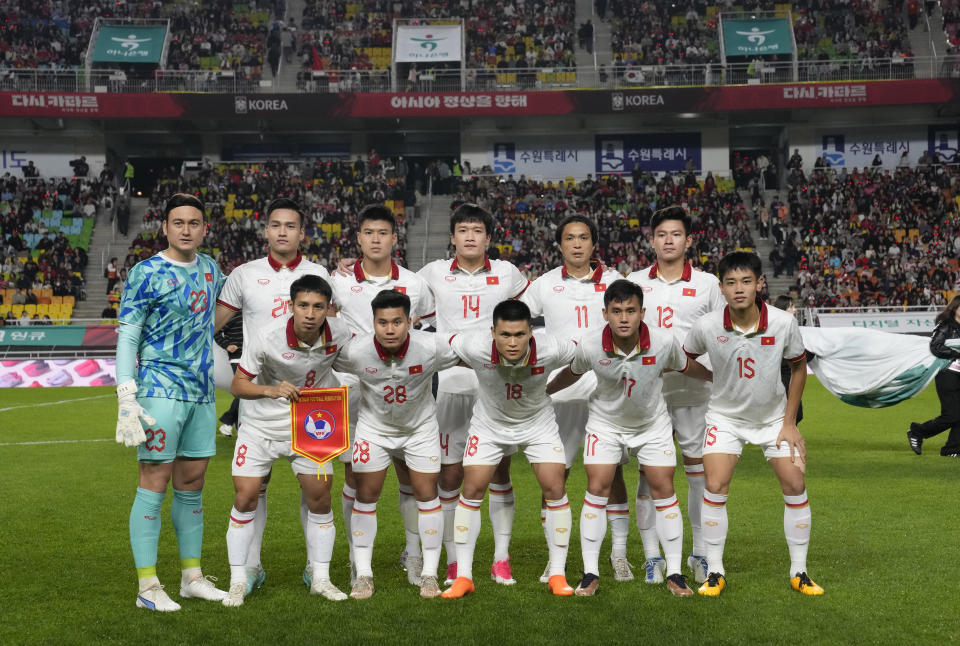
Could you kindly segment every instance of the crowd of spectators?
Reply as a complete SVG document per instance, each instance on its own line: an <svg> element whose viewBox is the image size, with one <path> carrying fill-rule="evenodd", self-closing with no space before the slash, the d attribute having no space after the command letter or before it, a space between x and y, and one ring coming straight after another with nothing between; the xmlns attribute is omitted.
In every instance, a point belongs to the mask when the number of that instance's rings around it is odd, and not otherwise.
<svg viewBox="0 0 960 646"><path fill-rule="evenodd" d="M960 54L960 0L940 0L940 5L943 24L947 42L948 49L947 54L956 55Z"/></svg>
<svg viewBox="0 0 960 646"><path fill-rule="evenodd" d="M708 8L716 4L701 0L672 3L650 2L632 2L628 0L611 0L608 8L612 31L611 49L614 55L614 71L619 73L622 66L698 65L719 62L717 26L715 13L708 14Z"/></svg>
<svg viewBox="0 0 960 646"><path fill-rule="evenodd" d="M904 9L904 0L892 0L886 4L870 0L845 0L841 2L829 0L793 0L794 29L799 60L833 59L860 60L866 66L875 66L879 60L888 60L892 63L903 64L903 59L912 57L908 28L908 13ZM907 4L920 4L915 0L911 0Z"/></svg>

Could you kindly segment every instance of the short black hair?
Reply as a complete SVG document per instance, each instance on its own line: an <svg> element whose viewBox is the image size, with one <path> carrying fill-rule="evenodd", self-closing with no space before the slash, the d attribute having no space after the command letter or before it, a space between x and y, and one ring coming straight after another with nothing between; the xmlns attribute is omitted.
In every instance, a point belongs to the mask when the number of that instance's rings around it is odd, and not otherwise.
<svg viewBox="0 0 960 646"><path fill-rule="evenodd" d="M473 223L478 222L483 224L487 235L492 235L494 224L491 214L481 207L473 203L463 203L454 210L450 220L450 235L455 233L457 225L463 223Z"/></svg>
<svg viewBox="0 0 960 646"><path fill-rule="evenodd" d="M757 279L762 276L762 262L759 256L753 252L741 251L734 251L724 256L720 261L718 265L718 275L721 281L728 272L739 269L744 269L752 271Z"/></svg>
<svg viewBox="0 0 960 646"><path fill-rule="evenodd" d="M310 292L320 294L324 296L328 304L332 301L332 289L328 282L318 275L312 274L305 274L293 282L290 287L290 297L291 303L296 300L297 295L302 292Z"/></svg>
<svg viewBox="0 0 960 646"><path fill-rule="evenodd" d="M609 307L612 302L621 302L630 300L634 296L638 299L639 305L642 309L644 297L642 287L635 282L625 279L618 279L605 288L603 300L605 309Z"/></svg>
<svg viewBox="0 0 960 646"><path fill-rule="evenodd" d="M512 322L513 321L525 321L528 323L532 323L532 316L529 308L526 303L513 299L502 301L495 306L492 316L493 325L496 326L497 322L502 321Z"/></svg>
<svg viewBox="0 0 960 646"><path fill-rule="evenodd" d="M676 205L672 205L658 210L653 213L650 224L651 232L655 231L657 227L665 221L672 220L676 220L681 222L686 236L691 235L692 223L691 218L682 207Z"/></svg>
<svg viewBox="0 0 960 646"><path fill-rule="evenodd" d="M793 298L789 295L785 294L781 294L776 297L773 303L773 307L784 311L788 309L793 303Z"/></svg>
<svg viewBox="0 0 960 646"><path fill-rule="evenodd" d="M370 303L374 317L379 309L401 308L407 318L410 316L411 306L411 300L405 293L392 289L387 289L379 292Z"/></svg>
<svg viewBox="0 0 960 646"><path fill-rule="evenodd" d="M571 223L582 223L586 225L590 232L592 244L596 245L598 238L598 232L597 227L593 220L581 214L573 214L563 219L559 224L556 231L556 240L557 244L561 244L564 228Z"/></svg>
<svg viewBox="0 0 960 646"><path fill-rule="evenodd" d="M175 209L184 206L189 206L195 208L200 211L201 215L205 217L205 210L204 205L200 199L194 195L182 193L176 193L167 200L164 207L163 220L168 221L170 212Z"/></svg>
<svg viewBox="0 0 960 646"><path fill-rule="evenodd" d="M268 204L265 210L265 223L269 222L270 215L277 210L291 210L296 212L299 218L299 225L301 229L304 227L304 217L300 205L294 200L289 198L281 197L273 200Z"/></svg>
<svg viewBox="0 0 960 646"><path fill-rule="evenodd" d="M392 211L382 204L371 204L364 207L360 212L358 218L358 230L362 229L364 222L369 221L383 221L390 224L391 232L396 233L396 219Z"/></svg>

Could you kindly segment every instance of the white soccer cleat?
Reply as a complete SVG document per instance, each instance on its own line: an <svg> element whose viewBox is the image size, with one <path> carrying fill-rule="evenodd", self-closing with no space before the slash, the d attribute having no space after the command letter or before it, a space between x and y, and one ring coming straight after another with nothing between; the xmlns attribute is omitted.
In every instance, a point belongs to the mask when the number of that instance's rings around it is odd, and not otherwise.
<svg viewBox="0 0 960 646"><path fill-rule="evenodd" d="M237 607L243 605L247 590L247 586L246 582L239 582L237 583L231 583L227 595L222 602L223 605L229 607Z"/></svg>
<svg viewBox="0 0 960 646"><path fill-rule="evenodd" d="M169 612L181 610L181 606L172 600L163 589L162 584L156 583L146 590L139 593L137 597L136 604L137 608L143 608L154 611Z"/></svg>
<svg viewBox="0 0 960 646"><path fill-rule="evenodd" d="M218 429L220 434L227 437L231 437L233 433L233 426L229 424L221 424Z"/></svg>
<svg viewBox="0 0 960 646"><path fill-rule="evenodd" d="M707 562L706 558L700 555L690 554L687 559L688 568L694 573L694 578L697 583L702 583L706 581L708 575Z"/></svg>
<svg viewBox="0 0 960 646"><path fill-rule="evenodd" d="M369 576L358 576L356 581L352 586L350 597L358 600L369 599L374 594L374 589L373 578Z"/></svg>
<svg viewBox="0 0 960 646"><path fill-rule="evenodd" d="M548 561L542 574L538 580L542 583L548 583L550 578L550 562Z"/></svg>
<svg viewBox="0 0 960 646"><path fill-rule="evenodd" d="M349 597L340 590L328 579L313 578L310 589L311 594L322 596L327 599L333 601L340 601L345 600Z"/></svg>
<svg viewBox="0 0 960 646"><path fill-rule="evenodd" d="M416 586L420 586L421 582L421 575L423 567L423 560L420 554L408 554L405 550L401 556L400 564L407 571L408 584Z"/></svg>
<svg viewBox="0 0 960 646"><path fill-rule="evenodd" d="M666 566L665 559L661 557L655 557L646 560L644 564L645 574L645 583L650 584L656 584L663 583L665 579L665 572Z"/></svg>
<svg viewBox="0 0 960 646"><path fill-rule="evenodd" d="M355 562L351 560L350 563L350 579L351 589L356 582L357 578L357 571L356 567Z"/></svg>
<svg viewBox="0 0 960 646"><path fill-rule="evenodd" d="M625 557L615 557L611 555L610 560L614 575L614 580L618 582L626 582L634 580L634 575L632 571L632 566Z"/></svg>
<svg viewBox="0 0 960 646"><path fill-rule="evenodd" d="M213 582L217 579L213 577L206 577L201 574L199 574L185 584L181 582L180 594L181 598L195 598L213 601L222 601L228 596L228 592L216 588Z"/></svg>

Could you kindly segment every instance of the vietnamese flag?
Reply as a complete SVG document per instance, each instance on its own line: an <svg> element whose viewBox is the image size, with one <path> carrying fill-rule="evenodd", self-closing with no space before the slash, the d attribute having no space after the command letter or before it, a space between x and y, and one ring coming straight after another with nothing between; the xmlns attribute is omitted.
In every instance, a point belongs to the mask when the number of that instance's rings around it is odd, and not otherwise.
<svg viewBox="0 0 960 646"><path fill-rule="evenodd" d="M646 356L642 357L642 365L655 365L656 363L656 356Z"/></svg>
<svg viewBox="0 0 960 646"><path fill-rule="evenodd" d="M486 284L489 285L499 285L499 277L497 276L491 276L486 278Z"/></svg>
<svg viewBox="0 0 960 646"><path fill-rule="evenodd" d="M405 294L407 293L407 288L404 286L394 286L394 291L396 291L400 293Z"/></svg>
<svg viewBox="0 0 960 646"><path fill-rule="evenodd" d="M544 373L545 369L542 365L537 367L532 367L531 371L531 375L539 375Z"/></svg>
<svg viewBox="0 0 960 646"><path fill-rule="evenodd" d="M416 374L421 374L423 370L422 368L422 364L417 364L419 365L410 366L409 369L409 374L413 375Z"/></svg>
<svg viewBox="0 0 960 646"><path fill-rule="evenodd" d="M686 297L695 297L696 295L696 289L694 288L684 288L682 291L682 295Z"/></svg>
<svg viewBox="0 0 960 646"><path fill-rule="evenodd" d="M765 336L761 338L761 346L770 346L775 344L775 336Z"/></svg>

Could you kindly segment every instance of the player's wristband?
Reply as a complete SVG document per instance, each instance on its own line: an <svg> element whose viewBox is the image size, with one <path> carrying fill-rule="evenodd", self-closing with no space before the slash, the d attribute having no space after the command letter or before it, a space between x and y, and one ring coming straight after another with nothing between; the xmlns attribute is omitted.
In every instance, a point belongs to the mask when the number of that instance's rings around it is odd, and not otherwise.
<svg viewBox="0 0 960 646"><path fill-rule="evenodd" d="M136 394L138 390L135 380L129 380L118 385L116 389L118 399L123 399L128 396L132 396Z"/></svg>

